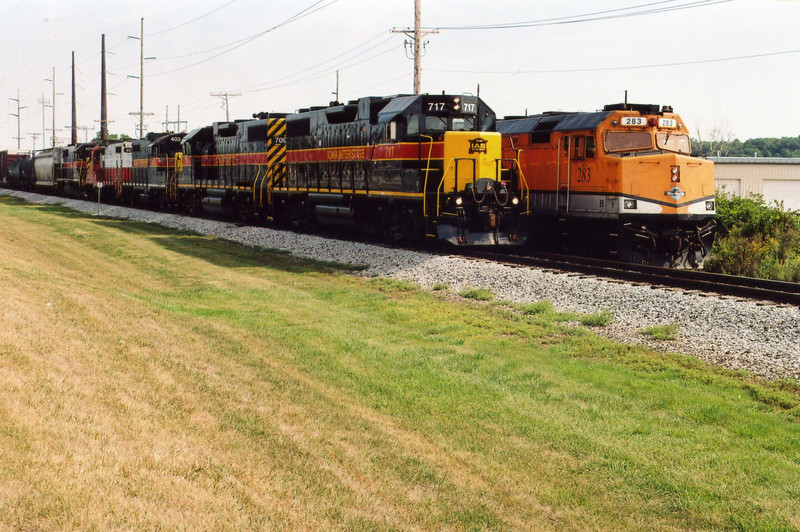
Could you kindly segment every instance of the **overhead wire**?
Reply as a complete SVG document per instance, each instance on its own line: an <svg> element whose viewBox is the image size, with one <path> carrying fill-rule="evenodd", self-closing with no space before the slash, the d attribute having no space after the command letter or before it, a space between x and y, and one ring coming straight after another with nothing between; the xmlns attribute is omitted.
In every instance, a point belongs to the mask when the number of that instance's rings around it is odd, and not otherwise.
<svg viewBox="0 0 800 532"><path fill-rule="evenodd" d="M221 52L194 63L159 73L151 74L151 77L164 75L184 70L212 60L226 54L251 42L274 30L306 17L339 1L340 0L329 0L327 4L320 6L318 4L323 4L326 0L318 0L318 1L285 20L263 31L241 40L235 42L233 46Z"/></svg>
<svg viewBox="0 0 800 532"><path fill-rule="evenodd" d="M324 71L316 74L311 75L301 79L288 82L252 90L247 92L261 92L278 88L280 88L318 79L337 70L346 70L355 66L365 63L382 56L397 49L397 47L393 47L378 53L356 63L346 66L337 66L331 67Z"/></svg>
<svg viewBox="0 0 800 532"><path fill-rule="evenodd" d="M670 6L662 6L660 5L673 3L678 0L662 0L660 1L628 7L569 16L529 21L496 24L453 26L435 26L425 27L425 29L452 30L488 30L509 29L570 24L646 15L709 6L717 4L730 2L733 0L696 0L688 3ZM638 11L632 11L644 7L651 8ZM661 6L653 8L650 6Z"/></svg>
<svg viewBox="0 0 800 532"><path fill-rule="evenodd" d="M699 64L703 64L759 58L782 55L800 53L800 49L781 51L710 59L676 62L653 64L612 67L601 67L569 69L512 70L498 71L457 70L449 69L425 69L429 71L447 73L490 74L517 75L522 74L576 73L642 69L655 68L663 68Z"/></svg>
<svg viewBox="0 0 800 532"><path fill-rule="evenodd" d="M191 24L225 8L239 0L231 0L223 5L206 13L188 21L178 25L162 30L147 34L147 36L153 36L158 35L172 31Z"/></svg>
<svg viewBox="0 0 800 532"><path fill-rule="evenodd" d="M268 83L242 89L241 92L257 92L264 90L263 85L271 85L277 82L285 80L315 69L329 63L365 46L385 34L385 31L342 53L304 69L272 80ZM392 34L387 38L366 50L364 50L344 61L331 67L327 67L319 76L316 75L311 78L304 78L304 80L316 79L322 75L325 75L338 69L343 70L364 62L364 61L352 65L346 66L348 62L369 52L396 38L397 34ZM378 55L383 55L387 52L383 52ZM283 84L282 87L288 84Z"/></svg>

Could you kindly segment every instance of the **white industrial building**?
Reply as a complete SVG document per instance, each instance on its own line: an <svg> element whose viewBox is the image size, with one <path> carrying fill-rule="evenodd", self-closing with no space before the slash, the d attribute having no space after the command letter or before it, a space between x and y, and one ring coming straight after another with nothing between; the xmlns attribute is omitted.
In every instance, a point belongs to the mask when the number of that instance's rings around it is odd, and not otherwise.
<svg viewBox="0 0 800 532"><path fill-rule="evenodd" d="M800 158L722 157L713 157L708 159L714 162L716 186L736 195L746 197L752 194L761 194L767 205L773 205L775 201L782 203L785 210L800 210Z"/></svg>

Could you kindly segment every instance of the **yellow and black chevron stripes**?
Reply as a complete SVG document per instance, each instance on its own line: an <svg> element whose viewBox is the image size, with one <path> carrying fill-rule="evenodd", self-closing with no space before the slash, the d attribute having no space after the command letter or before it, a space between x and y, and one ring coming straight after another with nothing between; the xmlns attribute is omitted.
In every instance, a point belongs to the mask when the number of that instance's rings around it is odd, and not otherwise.
<svg viewBox="0 0 800 532"><path fill-rule="evenodd" d="M269 166L285 162L286 150L286 124L284 119L270 119L268 122L268 130L267 137L269 146L268 151L267 163Z"/></svg>

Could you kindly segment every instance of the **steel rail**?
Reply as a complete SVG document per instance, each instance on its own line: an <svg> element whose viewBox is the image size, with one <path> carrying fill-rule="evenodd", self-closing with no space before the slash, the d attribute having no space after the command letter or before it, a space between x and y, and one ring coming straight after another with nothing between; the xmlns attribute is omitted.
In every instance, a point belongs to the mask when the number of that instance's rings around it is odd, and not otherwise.
<svg viewBox="0 0 800 532"><path fill-rule="evenodd" d="M800 283L770 280L713 273L695 270L678 270L640 264L633 264L599 259L540 253L525 255L475 249L470 250L462 249L461 256L494 261L521 266L536 267L604 277L631 282L647 284L749 299L800 306Z"/></svg>

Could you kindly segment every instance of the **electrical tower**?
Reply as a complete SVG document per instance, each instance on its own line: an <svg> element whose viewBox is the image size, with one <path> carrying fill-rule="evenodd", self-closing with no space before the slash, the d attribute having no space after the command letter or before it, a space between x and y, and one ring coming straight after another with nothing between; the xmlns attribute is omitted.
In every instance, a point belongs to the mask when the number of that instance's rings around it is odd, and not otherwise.
<svg viewBox="0 0 800 532"><path fill-rule="evenodd" d="M187 121L180 119L180 105L178 105L177 116L177 120L171 121L169 119L169 106L166 106L165 119L162 123L165 131L169 131L169 126L174 124L176 129L172 131L177 132L181 132L181 124L186 124L188 125Z"/></svg>

